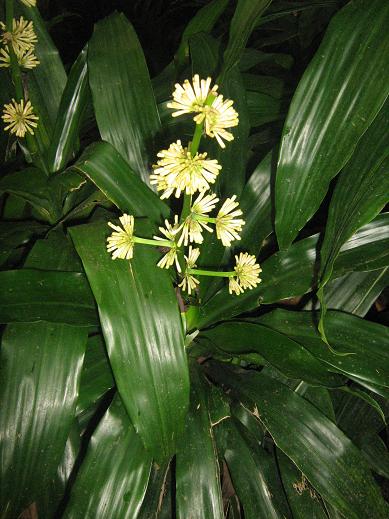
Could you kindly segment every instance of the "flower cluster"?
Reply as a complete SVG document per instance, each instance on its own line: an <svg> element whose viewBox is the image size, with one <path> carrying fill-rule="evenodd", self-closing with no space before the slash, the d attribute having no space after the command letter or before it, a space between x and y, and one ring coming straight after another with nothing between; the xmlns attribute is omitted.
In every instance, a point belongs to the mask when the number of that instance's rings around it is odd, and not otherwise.
<svg viewBox="0 0 389 519"><path fill-rule="evenodd" d="M157 154L158 159L150 178L150 184L156 186L157 191L162 191L160 198L165 199L173 195L177 198L183 195L184 199L180 218L175 214L173 225L165 219L165 227L159 228L162 237L155 236L154 241L134 236L134 220L132 216L124 215L120 218L123 228L108 223L116 231L108 238L107 247L113 258L132 259L135 242L167 248L158 264L159 268L169 268L174 265L181 278L178 286L190 295L195 292L199 284L198 276L225 277L229 279L229 292L238 295L249 289L254 288L260 281L259 275L261 269L254 256L246 252L235 256L235 266L232 272L203 270L196 269L201 252L199 248L194 248L192 244L202 244L204 240L204 233L216 231L216 236L225 247L230 247L235 240L240 240L240 234L245 223L235 195L223 201L219 209L215 209L220 201L216 194L209 191L219 175L222 168L218 161L208 157L207 153L200 153L198 149L202 135L214 138L222 148L233 139L232 133L226 130L238 125L238 114L233 107L233 101L224 98L218 91L218 85L211 86L211 78L201 79L196 74L191 81L185 80L182 85L176 83L172 101L167 106L173 109L172 117L191 114L196 125L193 140L185 146L178 140ZM186 254L183 248L190 246Z"/></svg>
<svg viewBox="0 0 389 519"><path fill-rule="evenodd" d="M33 22L24 19L22 15L19 19L12 19L12 25L6 26L4 22L0 22L0 42L4 46L0 48L0 67L11 67L12 63L17 66L23 69L32 69L39 65L39 61L34 53L37 37L34 31ZM5 126L4 131L8 130L19 138L25 137L26 133L34 134L34 129L37 125L38 116L34 114L34 110L30 101L25 99L23 95L23 87L20 79L19 84L15 87L18 94L19 100L12 99L10 103L4 105L2 117ZM34 7L36 4L36 0L21 0L23 4L29 7Z"/></svg>

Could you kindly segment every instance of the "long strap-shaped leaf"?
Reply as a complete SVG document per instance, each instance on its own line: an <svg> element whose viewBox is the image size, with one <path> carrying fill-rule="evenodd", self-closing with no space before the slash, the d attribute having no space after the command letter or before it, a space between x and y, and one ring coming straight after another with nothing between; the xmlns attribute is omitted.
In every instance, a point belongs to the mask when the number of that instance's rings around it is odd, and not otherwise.
<svg viewBox="0 0 389 519"><path fill-rule="evenodd" d="M89 94L87 60L87 46L81 52L71 69L61 100L48 153L48 166L50 172L55 172L63 168L76 150L82 118Z"/></svg>
<svg viewBox="0 0 389 519"><path fill-rule="evenodd" d="M100 21L96 24L93 36L89 44L88 59L89 77L96 117L100 133L103 139L113 144L133 169L144 181L148 182L150 172L149 165L153 156L153 140L160 127L160 122L158 112L144 55L136 34L132 26L125 16L116 12L109 17Z"/></svg>
<svg viewBox="0 0 389 519"><path fill-rule="evenodd" d="M92 436L87 454L83 462L71 493L70 500L63 517L67 519L91 518L98 519L136 519L145 494L152 461L150 454L146 452L140 439L135 432L119 397L115 398Z"/></svg>
<svg viewBox="0 0 389 519"><path fill-rule="evenodd" d="M113 261L107 252L105 239L109 231L109 226L99 224L74 227L70 232L83 264L97 303L104 336L112 368L119 392L136 430L140 435L145 445L157 460L174 454L177 437L183 426L189 398L189 387L186 355L184 349L183 332L176 297L168 273L156 266L158 257L150 247L136 246L133 261L119 260Z"/></svg>
<svg viewBox="0 0 389 519"><path fill-rule="evenodd" d="M212 375L218 380L234 390L247 404L252 407L273 438L277 446L292 460L322 497L338 508L349 519L359 519L364 516L373 519L384 519L389 517L387 505L380 494L379 488L374 481L360 452L338 427L314 406L277 380L253 372L249 374L239 375L228 369L216 366L212 370Z"/></svg>
<svg viewBox="0 0 389 519"><path fill-rule="evenodd" d="M106 142L96 142L87 147L77 162L70 168L76 170L87 176L105 195L110 200L123 212L131 213L136 216L146 216L151 220L155 222L160 222L162 216L167 216L169 212L167 205L152 191L142 181L134 172L116 149L110 144Z"/></svg>
<svg viewBox="0 0 389 519"><path fill-rule="evenodd" d="M224 518L221 494L220 477L217 456L209 414L207 398L207 391L204 380L200 380L200 375L194 365L191 370L191 400L189 413L186 419L185 430L179 442L176 460L176 485L177 519L201 519L205 517L220 519Z"/></svg>
<svg viewBox="0 0 389 519"><path fill-rule="evenodd" d="M284 128L278 166L276 185L276 230L280 248L287 248L305 224L317 210L327 191L330 181L348 161L358 141L369 126L388 95L388 87L384 70L388 63L389 41L387 30L389 22L389 4L380 0L356 0L347 4L332 20L323 41L314 58L306 70L294 96Z"/></svg>

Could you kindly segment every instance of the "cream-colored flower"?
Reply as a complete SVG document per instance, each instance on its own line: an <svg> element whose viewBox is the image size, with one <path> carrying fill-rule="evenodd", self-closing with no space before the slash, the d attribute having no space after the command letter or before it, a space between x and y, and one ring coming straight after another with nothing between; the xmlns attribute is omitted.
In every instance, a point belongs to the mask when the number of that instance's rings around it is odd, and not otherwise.
<svg viewBox="0 0 389 519"><path fill-rule="evenodd" d="M209 184L215 182L216 178L220 171L221 167L216 160L206 159L207 153L197 153L193 158L188 148L183 147L179 139L176 143L172 143L167 150L163 150L158 153L159 160L154 167L154 173L151 177L151 184L156 184L159 190L165 189L161 197L162 199L170 196L174 190L177 198L184 192L187 194L192 194L198 191L209 189Z"/></svg>
<svg viewBox="0 0 389 519"><path fill-rule="evenodd" d="M175 263L177 271L181 273L181 268L179 263L178 256L179 247L176 241L177 234L179 233L181 226L178 222L178 217L176 214L174 220L173 226L165 219L165 227L158 227L163 237L155 236L154 235L154 239L160 241L169 240L172 245L168 251L164 255L157 264L158 267L168 269Z"/></svg>
<svg viewBox="0 0 389 519"><path fill-rule="evenodd" d="M188 256L185 255L186 265L186 269L182 280L178 287L182 288L185 292L186 290L190 296L192 290L193 292L199 283L199 280L192 275L192 274L187 271L196 267L196 262L200 254L200 250L197 248L193 249L191 245L189 248Z"/></svg>
<svg viewBox="0 0 389 519"><path fill-rule="evenodd" d="M33 51L33 49L30 49L26 51L19 51L15 53L17 58L18 64L22 67L26 69L32 69L36 67L40 63ZM0 48L0 67L10 67L10 57L7 46L6 48Z"/></svg>
<svg viewBox="0 0 389 519"><path fill-rule="evenodd" d="M17 137L24 137L27 131L28 132L33 135L34 133L33 127L34 128L38 127L36 122L40 118L33 113L33 108L30 101L25 102L23 99L18 103L12 98L12 102L4 105L2 118L5 124L8 124L3 130L10 130L11 133L15 133Z"/></svg>
<svg viewBox="0 0 389 519"><path fill-rule="evenodd" d="M12 26L12 32L8 32L6 25L2 22L0 22L0 28L3 32L1 38L2 43L6 45L11 43L16 54L20 52L24 52L30 49L33 49L35 44L37 41L37 37L34 31L33 22L26 20L21 16L19 20L13 19Z"/></svg>
<svg viewBox="0 0 389 519"><path fill-rule="evenodd" d="M216 204L219 200L215 194L205 195L206 191L201 191L191 207L190 213L183 223L182 229L182 233L178 242L180 246L183 242L186 247L189 242L202 243L203 241L203 237L202 233L205 228L208 232L213 232L213 230L206 222L196 218L197 217L204 217L214 209Z"/></svg>
<svg viewBox="0 0 389 519"><path fill-rule="evenodd" d="M218 95L211 106L205 106L202 110L205 116L204 119L204 129L206 134L210 137L216 139L221 147L226 148L223 140L230 141L234 139L233 134L225 130L238 125L239 121L237 112L232 106L234 101L227 99L225 101L222 95Z"/></svg>
<svg viewBox="0 0 389 519"><path fill-rule="evenodd" d="M134 246L134 238L133 234L134 230L134 217L131 215L124 214L119 219L120 222L123 228L110 222L107 224L115 230L107 239L107 251L112 254L112 259L132 259Z"/></svg>
<svg viewBox="0 0 389 519"><path fill-rule="evenodd" d="M240 240L239 231L240 233L245 222L243 219L235 218L243 214L240 209L235 209L239 206L239 202L235 202L236 198L236 194L230 198L226 199L219 211L216 220L216 228L217 238L221 240L224 246L229 247L234 240Z"/></svg>
<svg viewBox="0 0 389 519"><path fill-rule="evenodd" d="M205 105L207 99L210 94L216 97L218 88L217 84L210 88L211 82L211 78L203 79L200 80L199 75L196 74L192 79L192 85L187 78L181 86L178 82L175 86L175 90L173 93L173 101L167 104L168 109L169 108L178 110L171 115L175 117L188 113L198 113Z"/></svg>
<svg viewBox="0 0 389 519"><path fill-rule="evenodd" d="M229 292L231 295L234 291L236 295L240 295L246 288L251 289L257 286L260 282L259 274L262 270L259 264L256 263L256 259L254 255L250 255L247 253L240 253L240 256L235 255L236 264L234 268L236 276L230 278L229 283Z"/></svg>
<svg viewBox="0 0 389 519"><path fill-rule="evenodd" d="M28 7L35 7L36 5L36 0L21 0L22 3Z"/></svg>

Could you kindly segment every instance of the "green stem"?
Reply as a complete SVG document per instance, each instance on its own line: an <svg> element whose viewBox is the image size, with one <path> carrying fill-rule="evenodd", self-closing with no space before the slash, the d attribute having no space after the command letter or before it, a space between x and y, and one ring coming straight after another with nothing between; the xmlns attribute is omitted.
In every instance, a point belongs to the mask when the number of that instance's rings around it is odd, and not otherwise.
<svg viewBox="0 0 389 519"><path fill-rule="evenodd" d="M133 239L135 243L145 244L146 245L159 246L163 246L171 248L175 245L174 243L168 240L157 240L141 238L134 236L133 235Z"/></svg>
<svg viewBox="0 0 389 519"><path fill-rule="evenodd" d="M230 272L220 271L215 271L196 269L187 269L186 272L190 274L205 276L220 277L225 277L230 278L236 276L236 272L234 271Z"/></svg>
<svg viewBox="0 0 389 519"><path fill-rule="evenodd" d="M190 154L191 152L192 157L194 157L198 151L202 135L203 129L203 123L199 124L196 124L195 130L192 141L190 145Z"/></svg>
<svg viewBox="0 0 389 519"><path fill-rule="evenodd" d="M202 215L194 214L193 215L193 219L197 220L198 221L202 221L204 222L216 224L217 220L217 218L213 217L207 217Z"/></svg>

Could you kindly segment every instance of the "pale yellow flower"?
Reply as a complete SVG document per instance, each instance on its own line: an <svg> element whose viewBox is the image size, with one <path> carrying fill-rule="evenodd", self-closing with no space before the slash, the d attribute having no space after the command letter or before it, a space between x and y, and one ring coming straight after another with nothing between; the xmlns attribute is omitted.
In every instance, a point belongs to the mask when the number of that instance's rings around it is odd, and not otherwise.
<svg viewBox="0 0 389 519"><path fill-rule="evenodd" d="M33 127L34 128L38 127L36 122L40 118L33 113L33 108L30 101L25 102L23 99L18 103L12 98L12 103L4 105L2 119L7 126L3 130L10 130L11 133L15 133L17 137L24 137L27 131L28 132L33 135L34 133Z"/></svg>
<svg viewBox="0 0 389 519"><path fill-rule="evenodd" d="M32 69L36 67L40 63L33 51L33 49L30 49L26 51L19 51L15 53L17 58L18 64L22 67L26 69ZM0 67L10 67L10 57L7 46L6 48L0 48Z"/></svg>
<svg viewBox="0 0 389 519"><path fill-rule="evenodd" d="M185 292L186 290L190 296L192 290L193 292L199 283L199 280L192 275L192 274L187 271L196 267L196 262L200 254L200 250L198 248L194 249L190 245L189 249L188 256L185 255L186 265L186 269L182 280L178 287L182 288Z"/></svg>
<svg viewBox="0 0 389 519"><path fill-rule="evenodd" d="M32 49L37 41L37 37L34 31L33 22L26 20L21 16L19 20L13 19L12 32L7 31L6 25L2 22L0 22L0 28L3 32L1 38L2 43L6 45L11 43L16 54L22 52Z"/></svg>
<svg viewBox="0 0 389 519"><path fill-rule="evenodd" d="M251 289L257 286L260 282L259 274L262 270L256 262L255 256L247 253L240 253L240 256L235 256L236 264L234 268L236 276L229 278L229 293L239 295L244 292L245 289Z"/></svg>
<svg viewBox="0 0 389 519"><path fill-rule="evenodd" d="M192 79L192 85L187 78L181 86L178 82L175 86L175 90L173 93L173 101L167 104L168 109L169 108L178 110L171 115L175 117L188 113L198 113L205 105L207 99L210 94L216 97L218 87L217 85L213 86L211 90L210 86L212 81L210 77L200 80L199 75L196 74Z"/></svg>
<svg viewBox="0 0 389 519"><path fill-rule="evenodd" d="M133 258L134 240L133 231L134 233L134 217L130 215L124 214L119 219L120 222L123 228L108 222L108 225L115 230L107 239L107 251L112 254L112 259L126 259L128 260Z"/></svg>
<svg viewBox="0 0 389 519"><path fill-rule="evenodd" d="M169 240L172 245L168 251L164 255L157 264L158 267L168 269L175 263L178 272L181 272L181 268L179 263L178 256L179 247L176 241L177 234L180 232L181 226L178 222L178 217L176 214L174 220L173 226L165 219L165 227L158 227L163 237L155 236L154 235L154 239L160 241Z"/></svg>
<svg viewBox="0 0 389 519"><path fill-rule="evenodd" d="M190 213L183 223L181 236L178 242L180 246L183 242L186 247L189 242L202 243L203 241L203 237L202 233L204 229L213 233L213 229L207 225L206 220L197 219L196 217L204 217L214 209L216 204L219 200L215 194L205 195L206 191L201 191L191 207Z"/></svg>
<svg viewBox="0 0 389 519"><path fill-rule="evenodd" d="M216 160L206 159L207 153L197 153L193 158L188 148L183 147L179 139L176 143L172 143L167 150L163 150L158 153L159 160L154 167L154 173L151 177L151 184L156 184L158 190L164 190L161 199L169 197L174 191L177 198L184 192L187 194L193 194L197 191L201 191L209 189L209 184L215 182L216 178L220 171L221 167Z"/></svg>
<svg viewBox="0 0 389 519"><path fill-rule="evenodd" d="M234 195L230 198L226 199L219 211L216 220L216 228L217 238L221 240L224 246L229 247L234 240L240 240L239 231L240 233L245 222L243 219L235 218L243 214L241 210L236 208L240 205L236 201L236 195Z"/></svg>
<svg viewBox="0 0 389 519"><path fill-rule="evenodd" d="M224 100L222 95L218 95L211 106L205 106L202 110L204 114L204 129L206 134L210 137L216 139L221 147L226 148L223 140L230 141L234 140L233 134L225 130L238 125L239 121L237 111L232 107L233 101L228 99Z"/></svg>
<svg viewBox="0 0 389 519"><path fill-rule="evenodd" d="M22 3L28 7L35 7L36 5L36 0L21 0Z"/></svg>

